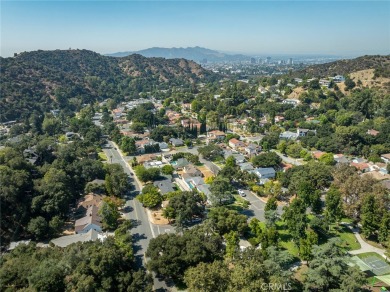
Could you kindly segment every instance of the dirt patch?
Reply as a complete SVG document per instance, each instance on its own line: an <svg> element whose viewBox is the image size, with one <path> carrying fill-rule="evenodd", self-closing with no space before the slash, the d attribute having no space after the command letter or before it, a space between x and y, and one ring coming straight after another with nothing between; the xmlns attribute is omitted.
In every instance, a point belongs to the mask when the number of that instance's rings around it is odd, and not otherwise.
<svg viewBox="0 0 390 292"><path fill-rule="evenodd" d="M168 225L169 223L168 218L167 220L164 216L163 218L163 212L162 210L159 210L155 211L150 211L150 215L149 217L152 223L158 225Z"/></svg>
<svg viewBox="0 0 390 292"><path fill-rule="evenodd" d="M289 99L299 99L300 95L304 92L305 92L305 89L301 87L297 87L293 89L292 94L291 92L288 96Z"/></svg>
<svg viewBox="0 0 390 292"><path fill-rule="evenodd" d="M205 166L204 165L202 166L197 166L197 167L202 173L204 175L204 179L207 179L209 177L214 177L214 175L212 171Z"/></svg>

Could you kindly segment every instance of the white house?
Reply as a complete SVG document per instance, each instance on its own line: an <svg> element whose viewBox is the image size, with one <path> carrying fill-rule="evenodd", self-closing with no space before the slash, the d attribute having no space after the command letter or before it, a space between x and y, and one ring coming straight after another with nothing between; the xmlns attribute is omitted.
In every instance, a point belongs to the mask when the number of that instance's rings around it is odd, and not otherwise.
<svg viewBox="0 0 390 292"><path fill-rule="evenodd" d="M345 77L341 75L335 75L337 76L333 77L333 81L336 83L344 82L345 81Z"/></svg>

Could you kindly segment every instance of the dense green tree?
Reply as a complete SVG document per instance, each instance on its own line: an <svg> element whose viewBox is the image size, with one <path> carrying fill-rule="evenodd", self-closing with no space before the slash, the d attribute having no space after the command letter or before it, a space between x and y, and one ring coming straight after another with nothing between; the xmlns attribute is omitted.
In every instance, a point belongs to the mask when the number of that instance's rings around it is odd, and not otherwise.
<svg viewBox="0 0 390 292"><path fill-rule="evenodd" d="M157 180L160 176L160 169L158 168L151 168L147 169L143 166L139 165L134 168L134 170L138 178L143 182L153 181Z"/></svg>
<svg viewBox="0 0 390 292"><path fill-rule="evenodd" d="M150 184L151 188L143 188L146 189L142 191L142 194L138 195L137 198L143 205L145 207L149 208L153 208L159 205L161 205L162 201L162 197L157 188L151 185Z"/></svg>
<svg viewBox="0 0 390 292"><path fill-rule="evenodd" d="M168 175L172 175L175 169L174 169L172 165L168 164L166 165L164 165L161 169L162 174Z"/></svg>
<svg viewBox="0 0 390 292"><path fill-rule="evenodd" d="M103 202L99 210L99 214L102 219L103 227L105 229L113 230L117 228L118 224L118 219L120 218L120 214L118 211L118 207L113 200L111 200L108 198L103 201Z"/></svg>
<svg viewBox="0 0 390 292"><path fill-rule="evenodd" d="M222 205L227 202L230 202L232 199L232 192L233 190L230 182L227 178L223 178L219 176L211 183L210 192L211 190L210 199L210 200L212 204L218 206Z"/></svg>
<svg viewBox="0 0 390 292"><path fill-rule="evenodd" d="M224 207L218 207L210 210L207 217L212 227L218 234L223 235L231 231L236 231L240 234L244 233L248 227L245 215L240 214L236 211L228 209Z"/></svg>
<svg viewBox="0 0 390 292"><path fill-rule="evenodd" d="M362 232L364 236L368 237L374 234L378 229L380 222L380 218L378 212L379 208L378 203L374 195L367 195L363 201L362 208L361 218L362 218L361 222L362 226Z"/></svg>
<svg viewBox="0 0 390 292"><path fill-rule="evenodd" d="M288 207L285 207L285 211L282 216L283 220L287 223L288 228L293 239L297 243L299 243L299 239L304 237L308 221L306 214L306 207L304 203L300 198L295 198Z"/></svg>
<svg viewBox="0 0 390 292"><path fill-rule="evenodd" d="M41 240L45 238L49 235L49 229L48 222L41 216L40 216L30 220L30 221L27 228L28 232L32 234L36 240Z"/></svg>
<svg viewBox="0 0 390 292"><path fill-rule="evenodd" d="M282 160L281 159L276 153L272 152L266 152L268 153L263 153L252 158L252 162L255 167L272 167L276 166L280 164Z"/></svg>
<svg viewBox="0 0 390 292"><path fill-rule="evenodd" d="M122 137L120 146L121 150L130 154L132 154L136 153L137 149L135 144L135 140L132 138L125 136L123 137Z"/></svg>
<svg viewBox="0 0 390 292"><path fill-rule="evenodd" d="M325 215L326 219L331 223L339 222L342 218L343 214L343 210L341 193L334 187L331 187L327 193L325 199L325 206L326 204Z"/></svg>
<svg viewBox="0 0 390 292"><path fill-rule="evenodd" d="M130 187L128 176L124 173L122 166L118 164L107 164L106 169L105 184L107 192L109 195L113 195L119 197L123 197L128 191Z"/></svg>
<svg viewBox="0 0 390 292"><path fill-rule="evenodd" d="M304 284L307 291L330 291L333 289L340 289L342 285L346 286L346 281L343 281L347 275L352 274L356 276L356 278L347 278L351 281L348 285L358 284L362 283L361 279L366 279L361 272L357 272L355 268L347 266L347 260L345 252L339 245L338 239L330 239L328 242L320 246L314 246L312 253L312 259L309 264L309 268L304 279Z"/></svg>
<svg viewBox="0 0 390 292"><path fill-rule="evenodd" d="M202 154L202 157L208 160L214 161L218 159L222 159L222 149L216 145L213 144L209 144L209 145L202 147L198 148L198 151L201 156Z"/></svg>
<svg viewBox="0 0 390 292"><path fill-rule="evenodd" d="M151 239L146 254L150 259L148 262L148 269L165 278L170 278L182 280L185 272L188 268L197 266L200 262L208 263L220 258L222 255L222 242L221 237L215 234L205 226L198 226L184 231L182 235L169 233L170 234L162 234L155 238Z"/></svg>
<svg viewBox="0 0 390 292"><path fill-rule="evenodd" d="M164 210L163 214L166 218L175 220L175 224L180 227L185 226L192 221L193 217L195 216L199 217L203 217L204 207L202 204L203 200L201 196L197 193L189 192L181 192L180 194L175 196L170 199L168 205Z"/></svg>

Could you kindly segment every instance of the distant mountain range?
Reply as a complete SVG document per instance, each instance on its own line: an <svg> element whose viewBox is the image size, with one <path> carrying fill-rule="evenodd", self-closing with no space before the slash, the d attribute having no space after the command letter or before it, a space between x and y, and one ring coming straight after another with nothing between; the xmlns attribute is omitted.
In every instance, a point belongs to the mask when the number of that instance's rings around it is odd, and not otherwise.
<svg viewBox="0 0 390 292"><path fill-rule="evenodd" d="M250 56L239 54L228 54L200 47L196 47L180 48L167 48L155 47L143 50L137 51L119 52L110 54L106 54L106 56L119 57L124 57L133 54L139 54L146 57L160 57L168 59L182 58L193 61L198 62L203 62L207 59L207 62L213 62L236 61L250 61Z"/></svg>

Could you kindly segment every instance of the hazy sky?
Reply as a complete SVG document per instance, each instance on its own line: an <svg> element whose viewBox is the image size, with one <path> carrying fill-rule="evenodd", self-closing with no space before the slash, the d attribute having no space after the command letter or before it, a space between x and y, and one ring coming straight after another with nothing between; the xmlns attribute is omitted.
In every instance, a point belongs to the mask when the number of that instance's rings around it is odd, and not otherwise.
<svg viewBox="0 0 390 292"><path fill-rule="evenodd" d="M88 49L103 53L138 50L156 46L165 47L177 47L200 46L212 49L251 54L334 54L341 55L390 54L390 1L212 1L14 1L1 1L1 56L11 56L15 52L43 49L66 49L70 48Z"/></svg>

